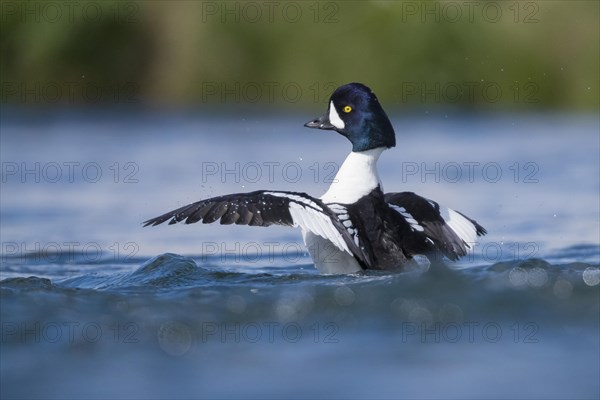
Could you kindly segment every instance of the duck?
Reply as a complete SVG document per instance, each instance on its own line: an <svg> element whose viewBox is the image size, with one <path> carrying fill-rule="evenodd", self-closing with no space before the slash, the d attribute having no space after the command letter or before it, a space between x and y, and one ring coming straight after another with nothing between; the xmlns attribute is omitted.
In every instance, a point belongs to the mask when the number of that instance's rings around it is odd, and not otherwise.
<svg viewBox="0 0 600 400"><path fill-rule="evenodd" d="M143 226L156 226L168 221L169 225L180 223L190 224L200 222L268 227L274 224L300 228L304 242L317 270L323 274L352 274L368 270L406 270L415 265L415 257L424 256L432 261L439 260L439 254L454 262L472 251L479 237L488 232L474 220L462 213L441 205L437 202L408 191L385 193L377 169L377 162L383 152L396 146L396 138L393 126L373 91L362 83L353 82L338 87L330 96L325 114L304 124L308 128L336 132L351 142L352 148L326 192L318 198L302 192L267 190L230 194L204 199L176 209L143 222Z"/></svg>

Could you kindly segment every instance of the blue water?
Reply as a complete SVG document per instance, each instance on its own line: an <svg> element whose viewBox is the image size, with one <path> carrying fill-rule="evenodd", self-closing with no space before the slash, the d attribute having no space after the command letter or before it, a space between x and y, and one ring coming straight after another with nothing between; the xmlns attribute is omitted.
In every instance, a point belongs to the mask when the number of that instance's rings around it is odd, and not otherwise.
<svg viewBox="0 0 600 400"><path fill-rule="evenodd" d="M312 115L259 116L245 109L226 114L80 113L30 115L14 110L2 114L0 145L2 163L0 305L2 331L0 361L1 398L204 398L401 398L598 398L600 394L600 174L599 117L580 115L395 115L393 119L399 146L383 154L379 166L386 191L414 191L463 212L479 221L489 232L472 254L457 263L437 262L406 274L372 272L348 276L324 276L317 274L296 230L282 227L258 228L211 225L141 227L142 221L201 198L233 192L267 189L297 190L320 196L351 147L339 134L303 129L302 125Z"/></svg>

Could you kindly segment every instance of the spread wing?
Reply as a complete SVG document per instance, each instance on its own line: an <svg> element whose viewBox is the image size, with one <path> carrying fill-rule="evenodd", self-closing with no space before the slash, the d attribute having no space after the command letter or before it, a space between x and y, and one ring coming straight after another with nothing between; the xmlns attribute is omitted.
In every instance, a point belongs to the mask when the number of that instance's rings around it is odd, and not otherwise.
<svg viewBox="0 0 600 400"><path fill-rule="evenodd" d="M304 193L280 191L257 191L253 192L225 195L196 202L143 222L144 226L156 226L167 221L171 224L182 222L189 224L201 221L205 223L212 223L219 220L221 224L231 224L255 226L267 226L274 225L297 226L331 241L339 250L344 251L356 257L363 267L367 268L372 265L371 257L357 245L342 223L332 211L320 200Z"/></svg>
<svg viewBox="0 0 600 400"><path fill-rule="evenodd" d="M450 259L455 260L467 254L468 250L473 248L478 236L482 236L487 233L485 229L475 221L456 211L448 208L442 207L437 203L410 192L403 192L399 193L385 193L385 202L408 222L413 232L418 235L422 234L429 243L436 249L440 251Z"/></svg>

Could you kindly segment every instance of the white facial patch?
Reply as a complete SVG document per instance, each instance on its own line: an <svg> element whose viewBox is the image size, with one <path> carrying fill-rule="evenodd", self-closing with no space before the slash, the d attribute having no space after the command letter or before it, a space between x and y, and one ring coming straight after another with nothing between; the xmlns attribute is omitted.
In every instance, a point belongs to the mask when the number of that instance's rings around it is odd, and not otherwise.
<svg viewBox="0 0 600 400"><path fill-rule="evenodd" d="M340 118L333 103L333 101L330 102L329 113L329 119L331 124L335 127L339 129L344 129L345 125L344 121Z"/></svg>

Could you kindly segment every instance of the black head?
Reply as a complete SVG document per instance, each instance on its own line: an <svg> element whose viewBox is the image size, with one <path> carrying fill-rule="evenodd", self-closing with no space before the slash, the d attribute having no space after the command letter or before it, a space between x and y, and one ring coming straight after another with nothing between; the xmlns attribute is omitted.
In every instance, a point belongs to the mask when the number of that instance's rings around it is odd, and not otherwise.
<svg viewBox="0 0 600 400"><path fill-rule="evenodd" d="M318 119L308 122L304 126L311 128L336 131L349 139L353 146L352 151L357 152L382 147L395 147L395 133L390 121L373 92L366 86L360 83L349 83L336 89L330 98L327 112Z"/></svg>

